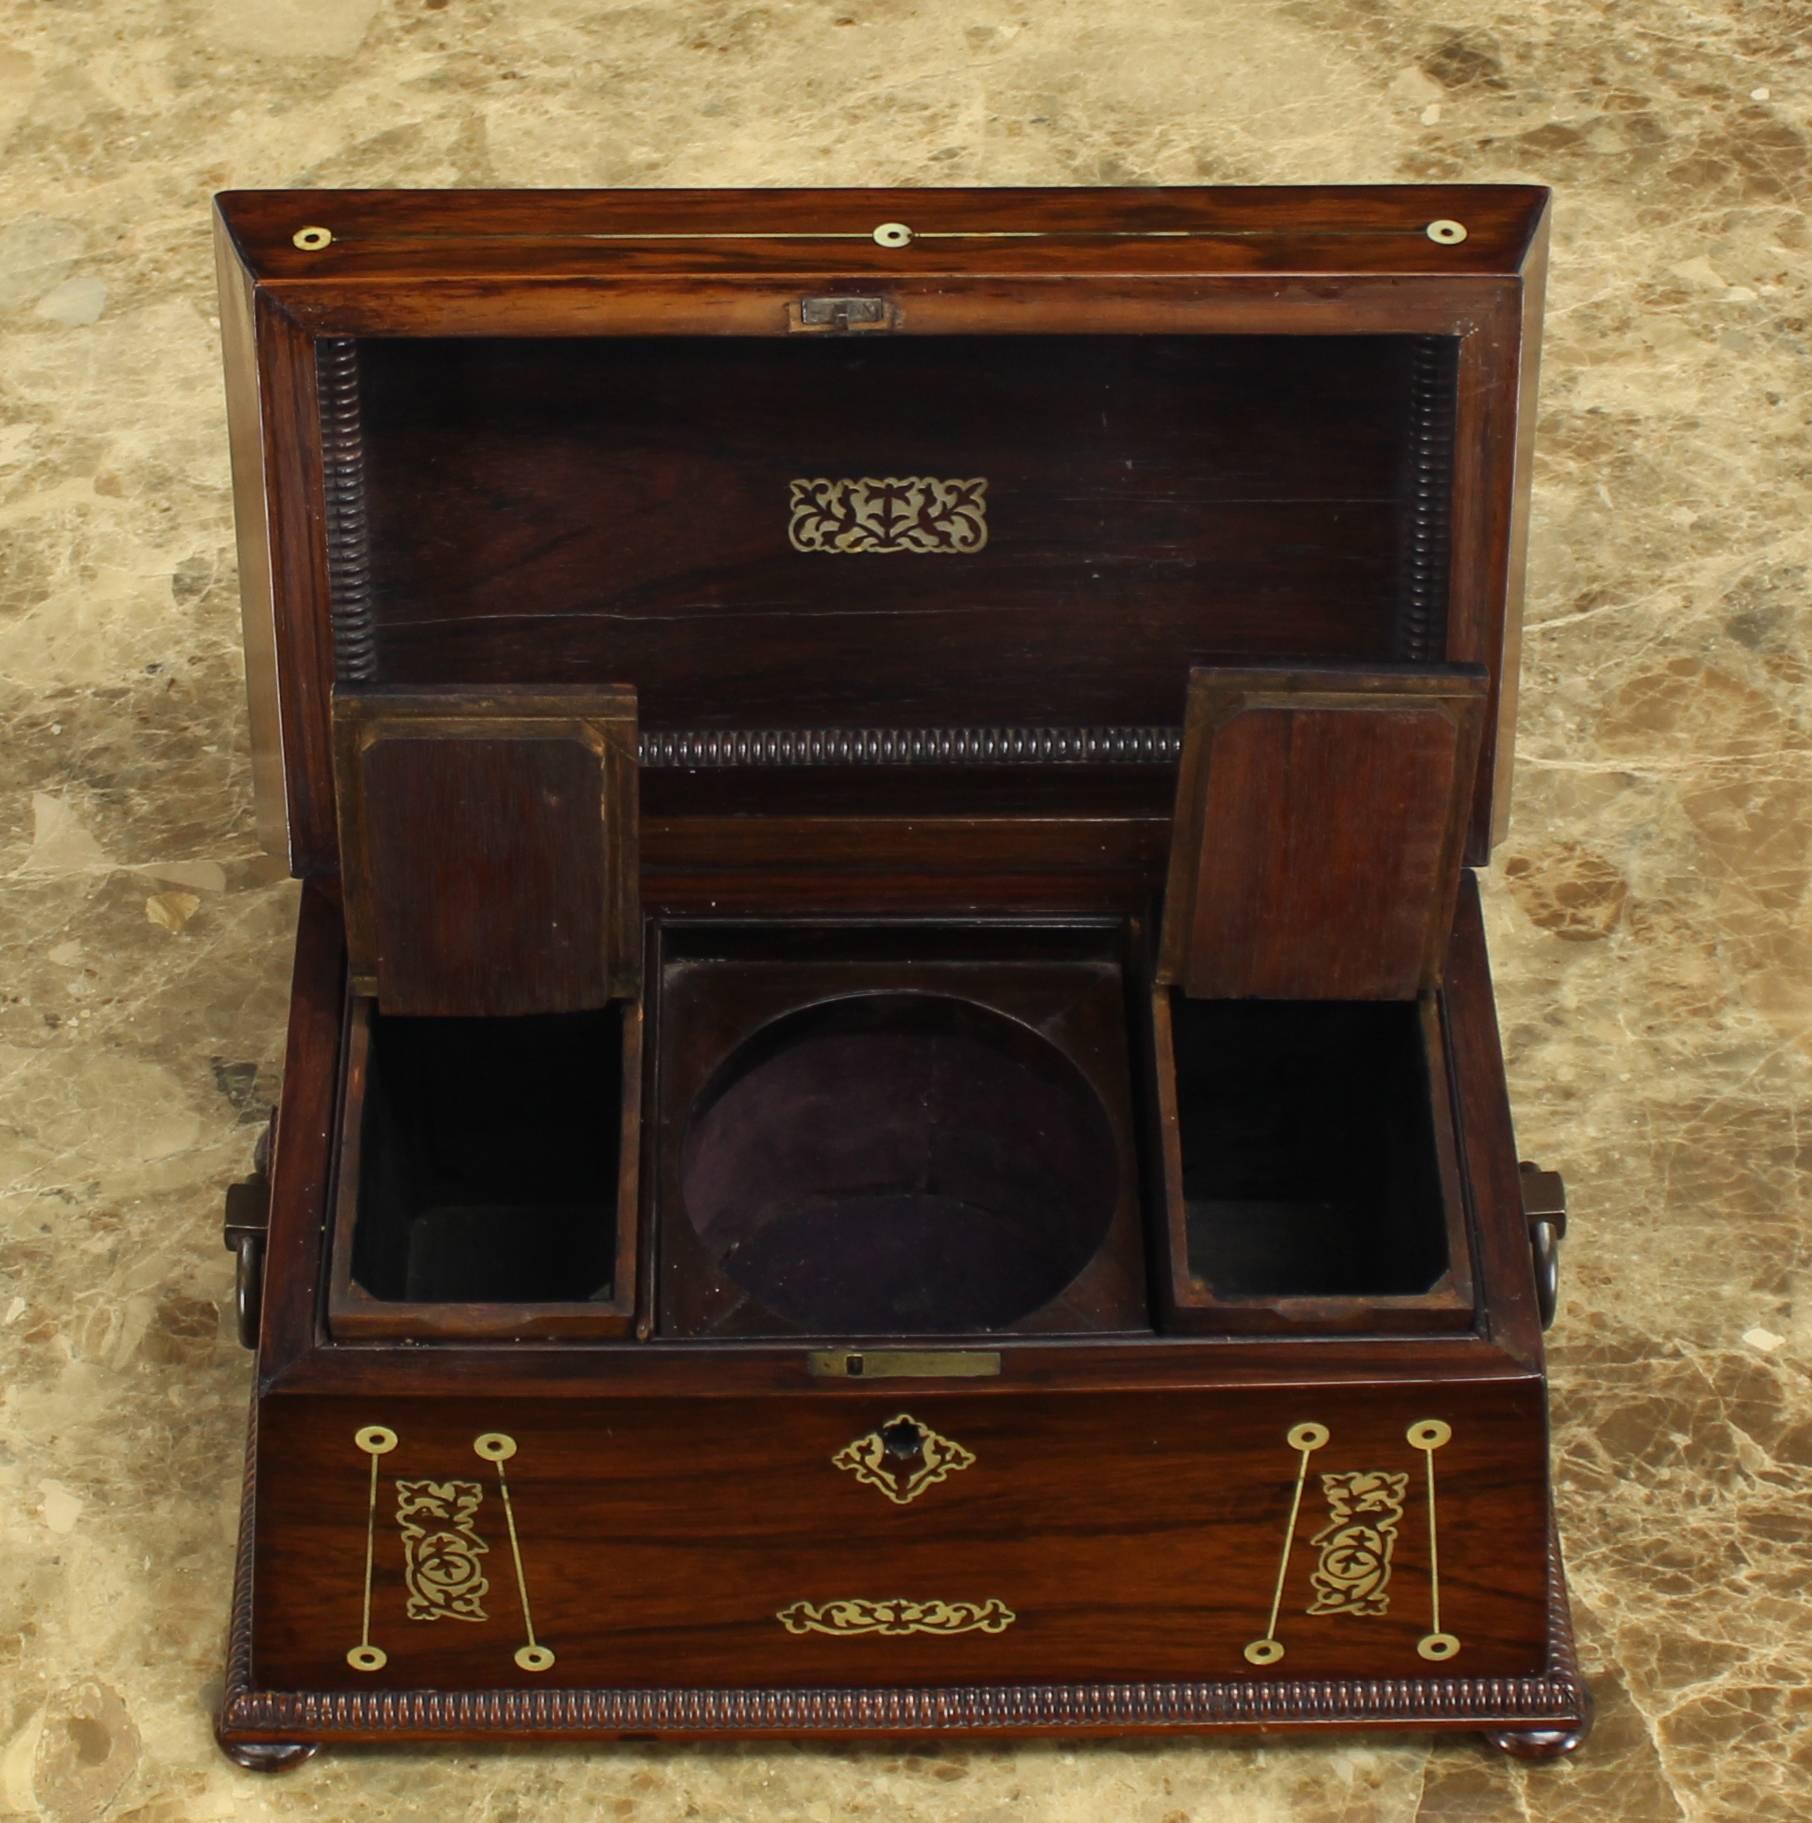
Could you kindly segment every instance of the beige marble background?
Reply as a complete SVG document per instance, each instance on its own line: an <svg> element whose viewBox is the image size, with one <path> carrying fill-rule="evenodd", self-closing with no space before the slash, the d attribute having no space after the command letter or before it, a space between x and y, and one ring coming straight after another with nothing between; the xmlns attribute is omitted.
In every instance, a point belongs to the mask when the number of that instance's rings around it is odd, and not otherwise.
<svg viewBox="0 0 1812 1823"><path fill-rule="evenodd" d="M1812 1264L1804 1167L1812 1085L1812 711L1807 630L1812 547L1809 14L1804 0L1142 0L718 0L586 5L569 0L8 0L0 9L0 1475L0 1813L53 1820L731 1818L1242 1820L1773 1819L1811 1816ZM1526 1772L1462 1743L863 1752L755 1748L327 1756L276 1784L228 1770L207 1733L225 1612L248 1363L231 1340L218 1202L276 1088L294 893L252 840L206 199L220 186L1288 181L1535 178L1559 189L1515 822L1489 912L1524 1151L1566 1167L1577 1213L1555 1361L1559 1498L1601 1727L1577 1764Z"/></svg>

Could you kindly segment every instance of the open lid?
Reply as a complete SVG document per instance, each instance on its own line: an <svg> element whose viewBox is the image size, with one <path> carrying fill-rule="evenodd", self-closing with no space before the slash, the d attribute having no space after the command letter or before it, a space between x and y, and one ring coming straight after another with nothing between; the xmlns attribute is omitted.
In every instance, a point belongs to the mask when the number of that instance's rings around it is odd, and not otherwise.
<svg viewBox="0 0 1812 1823"><path fill-rule="evenodd" d="M1339 1000L1411 999L1439 982L1451 931L1487 685L1482 669L1443 668L1383 671L1195 669L1190 678L1157 977L1192 997Z"/></svg>
<svg viewBox="0 0 1812 1823"><path fill-rule="evenodd" d="M336 772L349 969L353 992L373 996L387 1013L441 1015L535 1014L594 1008L638 991L639 941L635 694L625 689L574 688L565 690L414 694L342 691L335 700Z"/></svg>
<svg viewBox="0 0 1812 1823"><path fill-rule="evenodd" d="M1486 673L1485 756L1467 818L1466 856L1483 861L1504 806L1547 192L1529 186L1029 191L242 193L220 199L223 302L260 797L300 873L341 869L328 718L333 689L466 693L628 685L637 692L652 841L731 789L743 815L819 815L834 772L844 808L893 815L902 829L966 780L992 813L1162 820L1173 795L1179 689L1191 666L1476 664ZM681 801L682 776L703 766L739 775Z"/></svg>

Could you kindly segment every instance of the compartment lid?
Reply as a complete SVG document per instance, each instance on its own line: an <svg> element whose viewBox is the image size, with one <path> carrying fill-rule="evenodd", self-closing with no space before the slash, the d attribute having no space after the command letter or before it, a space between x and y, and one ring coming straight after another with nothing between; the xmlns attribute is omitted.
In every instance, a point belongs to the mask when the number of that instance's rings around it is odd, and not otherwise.
<svg viewBox="0 0 1812 1823"><path fill-rule="evenodd" d="M1193 998L1385 1000L1413 998L1440 979L1452 925L1488 681L1482 668L1288 671L1200 667L1191 673L1157 975Z"/></svg>
<svg viewBox="0 0 1812 1823"><path fill-rule="evenodd" d="M1474 663L1489 674L1485 752L1468 824L1467 855L1483 861L1504 808L1547 192L1531 186L1295 189L240 193L221 198L219 237L257 775L267 828L303 873L339 869L326 708L333 687L473 690L624 682L638 690L644 762L651 768L733 767L749 775L737 809L783 816L800 798L781 769L937 768L992 775L1002 767L1144 768L1161 819L1178 746L1177 697L1191 665ZM915 807L897 776L887 798L904 819Z"/></svg>
<svg viewBox="0 0 1812 1823"><path fill-rule="evenodd" d="M639 944L635 697L627 688L404 693L341 691L334 704L343 894L352 987L395 1014L506 1015L581 1010L635 994L639 979Z"/></svg>

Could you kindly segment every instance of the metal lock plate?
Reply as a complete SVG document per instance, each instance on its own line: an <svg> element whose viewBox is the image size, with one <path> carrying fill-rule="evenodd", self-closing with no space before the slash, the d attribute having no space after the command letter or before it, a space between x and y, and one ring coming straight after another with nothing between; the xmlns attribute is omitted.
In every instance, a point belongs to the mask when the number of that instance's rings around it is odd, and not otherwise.
<svg viewBox="0 0 1812 1823"><path fill-rule="evenodd" d="M876 296L827 295L803 298L788 306L789 328L795 332L836 334L863 331L888 331L897 326L898 314L888 299Z"/></svg>

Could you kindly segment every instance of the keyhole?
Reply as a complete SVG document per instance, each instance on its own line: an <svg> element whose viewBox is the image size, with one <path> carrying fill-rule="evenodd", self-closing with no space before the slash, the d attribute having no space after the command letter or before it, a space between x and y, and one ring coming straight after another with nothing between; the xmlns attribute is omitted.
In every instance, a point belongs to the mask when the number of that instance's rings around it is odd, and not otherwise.
<svg viewBox="0 0 1812 1823"><path fill-rule="evenodd" d="M917 1423L909 1419L902 1419L886 1426L881 1433L885 1453L892 1460L901 1462L908 1461L921 1454L925 1435Z"/></svg>

